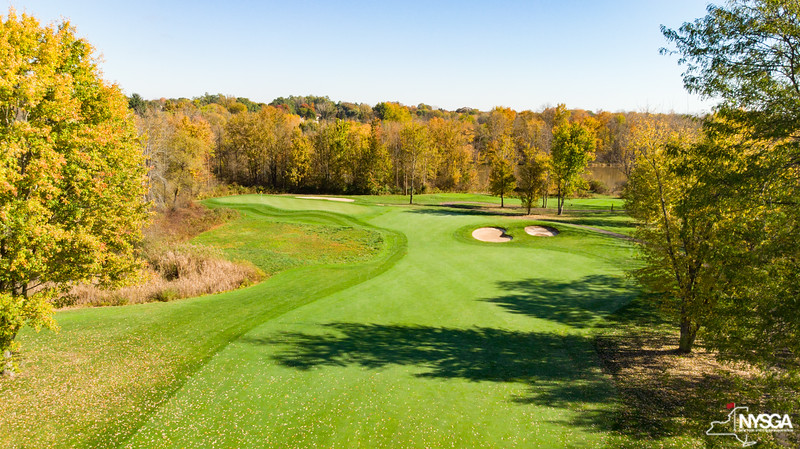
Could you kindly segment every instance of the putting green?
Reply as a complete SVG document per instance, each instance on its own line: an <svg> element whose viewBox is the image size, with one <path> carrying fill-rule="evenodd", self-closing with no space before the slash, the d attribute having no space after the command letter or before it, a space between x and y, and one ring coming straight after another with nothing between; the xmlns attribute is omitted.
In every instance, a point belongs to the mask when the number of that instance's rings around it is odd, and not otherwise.
<svg viewBox="0 0 800 449"><path fill-rule="evenodd" d="M561 232L555 240L526 235L524 227L541 223L446 208L374 206L360 202L311 201L283 196L252 195L208 200L209 205L241 209L249 220L359 227L381 233L385 248L371 261L292 268L246 290L171 303L73 312L57 316L68 329L72 318L81 333L107 319L148 319L158 323L151 347L169 354L186 354L187 360L169 369L169 376L114 417L84 425L84 432L58 444L79 446L182 447L598 447L609 440L609 414L614 411L615 391L598 365L591 334L607 323L605 318L629 301L636 292L619 268L629 265L633 250L628 242L566 225L547 223ZM475 241L469 233L480 226L503 226L514 239L502 245ZM50 337L26 333L27 344ZM213 315L213 326L193 324ZM110 342L111 349L122 351L122 343ZM146 330L148 322L133 322L136 326Z"/></svg>

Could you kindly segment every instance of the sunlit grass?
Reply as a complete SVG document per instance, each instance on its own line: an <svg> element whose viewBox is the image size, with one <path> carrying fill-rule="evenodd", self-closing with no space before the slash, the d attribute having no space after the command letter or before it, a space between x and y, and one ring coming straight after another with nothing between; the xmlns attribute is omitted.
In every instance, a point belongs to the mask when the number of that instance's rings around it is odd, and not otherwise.
<svg viewBox="0 0 800 449"><path fill-rule="evenodd" d="M429 206L377 206L388 197L361 197L354 203L296 199L286 196L247 195L207 201L212 206L240 209L242 218L198 237L196 242L219 247L228 257L248 260L272 276L265 282L243 290L173 302L58 313L61 334L24 332L21 376L12 382L1 381L0 446L74 447L596 447L635 443L635 438L614 431L620 408L615 386L603 369L594 346L597 334L617 325L615 313L639 293L624 271L632 266L635 248L630 242L564 223L545 222L466 208L436 206L444 202L483 200L485 195L434 195L422 198ZM565 216L592 227L624 227L616 212L594 212ZM514 239L504 244L481 243L471 238L471 230L483 226L503 226ZM524 226L541 223L562 231L556 238L525 235ZM677 441L686 448L698 444L700 437L688 436Z"/></svg>

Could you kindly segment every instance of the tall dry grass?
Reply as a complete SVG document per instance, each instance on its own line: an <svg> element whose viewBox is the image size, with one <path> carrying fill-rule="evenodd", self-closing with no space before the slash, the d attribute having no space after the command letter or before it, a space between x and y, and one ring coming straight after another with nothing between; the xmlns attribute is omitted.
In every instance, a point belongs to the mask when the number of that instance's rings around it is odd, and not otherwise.
<svg viewBox="0 0 800 449"><path fill-rule="evenodd" d="M172 300L232 290L252 284L262 279L264 275L260 270L250 264L228 261L210 248L185 244L148 256L149 267L140 272L141 283L113 290L106 290L94 285L82 284L74 286L60 301L60 307L110 306Z"/></svg>
<svg viewBox="0 0 800 449"><path fill-rule="evenodd" d="M137 282L133 285L112 290L104 289L92 284L81 284L73 286L68 292L55 300L55 306L59 308L74 307L110 306L171 300L221 292L243 287L262 280L265 274L251 263L226 260L220 251L209 247L185 243L191 238L234 217L232 211L211 210L199 205L192 205L188 207L157 214L149 228L145 230L142 254L146 266L134 277Z"/></svg>

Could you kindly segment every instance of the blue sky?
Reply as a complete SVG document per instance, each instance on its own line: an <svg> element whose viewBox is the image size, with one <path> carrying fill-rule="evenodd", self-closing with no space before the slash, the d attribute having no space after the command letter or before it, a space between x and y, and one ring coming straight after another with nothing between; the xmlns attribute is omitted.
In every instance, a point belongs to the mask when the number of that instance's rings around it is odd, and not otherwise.
<svg viewBox="0 0 800 449"><path fill-rule="evenodd" d="M105 78L118 83L128 95L136 92L147 98L199 96L206 92L240 96L263 102L285 95L327 95L334 100L374 103L387 100L411 104L424 103L448 109L468 106L486 110L499 104L520 110L564 103L571 108L614 111L697 112L708 110L712 104L684 91L676 56L661 56L657 50L666 44L658 28L662 24L672 28L705 14L706 0L643 0L419 1L388 2L368 1L151 1L11 0L4 3L48 23L65 18L100 51Z"/></svg>

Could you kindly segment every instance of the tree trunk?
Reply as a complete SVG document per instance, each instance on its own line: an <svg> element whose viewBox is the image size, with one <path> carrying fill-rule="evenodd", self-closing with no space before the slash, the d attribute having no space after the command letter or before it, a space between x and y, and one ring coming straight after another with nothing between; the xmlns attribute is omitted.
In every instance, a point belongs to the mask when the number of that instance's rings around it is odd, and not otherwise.
<svg viewBox="0 0 800 449"><path fill-rule="evenodd" d="M688 317L682 317L681 320L680 330L679 353L686 354L691 352L694 344L699 326L693 325L691 321Z"/></svg>
<svg viewBox="0 0 800 449"><path fill-rule="evenodd" d="M0 360L0 375L4 375L9 377L13 377L14 373L13 369L12 354L10 350L5 350L2 355L2 360Z"/></svg>
<svg viewBox="0 0 800 449"><path fill-rule="evenodd" d="M562 216L564 200L564 196L562 195L562 191L560 187L559 187L557 191L557 214Z"/></svg>
<svg viewBox="0 0 800 449"><path fill-rule="evenodd" d="M414 184L414 170L412 170L410 184L411 184L410 193L410 197L409 204L413 204Z"/></svg>
<svg viewBox="0 0 800 449"><path fill-rule="evenodd" d="M505 207L504 206L504 197L503 193L500 194L501 202L501 208Z"/></svg>

